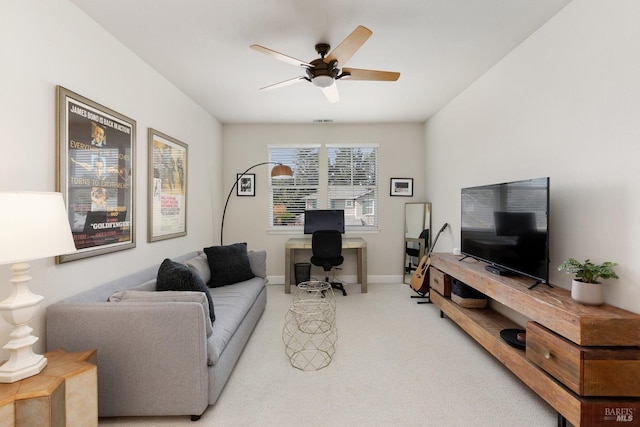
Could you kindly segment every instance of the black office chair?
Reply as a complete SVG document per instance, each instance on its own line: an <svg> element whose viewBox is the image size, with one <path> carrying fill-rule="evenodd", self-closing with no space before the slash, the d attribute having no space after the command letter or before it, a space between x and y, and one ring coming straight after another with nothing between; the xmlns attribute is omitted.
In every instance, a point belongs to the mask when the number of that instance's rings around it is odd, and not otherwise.
<svg viewBox="0 0 640 427"><path fill-rule="evenodd" d="M342 283L329 281L329 273L333 267L343 264L344 258L341 254L342 248L342 236L340 232L335 230L318 230L313 233L312 238L312 256L310 260L313 265L319 266L323 267L326 275L325 282L330 283L332 288L343 291L342 292L345 297L347 294Z"/></svg>
<svg viewBox="0 0 640 427"><path fill-rule="evenodd" d="M407 256L407 266L405 267L405 271L408 275L418 267L412 263L414 257L419 259L420 253L420 248L409 247L405 246L405 252ZM427 253L428 248L427 247L429 243L429 229L425 229L420 233L419 238L424 240L425 244L425 248L423 250L423 254ZM420 260L418 259L418 263Z"/></svg>

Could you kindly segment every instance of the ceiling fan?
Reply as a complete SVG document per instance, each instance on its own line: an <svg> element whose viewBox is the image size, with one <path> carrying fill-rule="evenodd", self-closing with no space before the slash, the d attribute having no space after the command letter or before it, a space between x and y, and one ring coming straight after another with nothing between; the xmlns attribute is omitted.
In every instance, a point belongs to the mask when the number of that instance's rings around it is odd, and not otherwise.
<svg viewBox="0 0 640 427"><path fill-rule="evenodd" d="M365 27L359 26L334 49L330 53L330 45L325 43L316 44L315 49L320 57L310 62L306 62L259 45L254 44L249 48L293 65L305 68L307 74L261 88L259 90L269 90L293 84L304 80L312 83L321 89L329 102L334 103L339 101L339 95L335 81L339 79L381 81L397 81L401 73L395 72L350 68L341 68L368 39L372 35L372 31Z"/></svg>

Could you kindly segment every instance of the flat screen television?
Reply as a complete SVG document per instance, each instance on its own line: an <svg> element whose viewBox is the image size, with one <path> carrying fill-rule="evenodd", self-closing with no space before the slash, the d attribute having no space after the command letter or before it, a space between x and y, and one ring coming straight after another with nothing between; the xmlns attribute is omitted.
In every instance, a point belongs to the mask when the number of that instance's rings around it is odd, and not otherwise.
<svg viewBox="0 0 640 427"><path fill-rule="evenodd" d="M325 210L320 209L316 210L306 210L304 216L304 234L313 234L314 231L321 230L335 230L340 231L343 235L345 232L345 219L344 210L332 209L327 209Z"/></svg>
<svg viewBox="0 0 640 427"><path fill-rule="evenodd" d="M549 275L549 177L544 177L496 184L462 188L461 193L461 250L462 254L488 263L487 270L500 274L516 273L535 279L536 283L548 283Z"/></svg>

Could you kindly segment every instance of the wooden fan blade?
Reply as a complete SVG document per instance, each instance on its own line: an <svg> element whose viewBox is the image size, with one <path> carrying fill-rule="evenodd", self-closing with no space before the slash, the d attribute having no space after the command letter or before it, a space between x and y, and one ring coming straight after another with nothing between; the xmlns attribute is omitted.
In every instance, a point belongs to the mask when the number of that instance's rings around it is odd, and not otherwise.
<svg viewBox="0 0 640 427"><path fill-rule="evenodd" d="M342 71L343 73L347 72L351 75L343 77L344 79L353 80L361 80L384 81L396 81L400 78L400 73L396 72L373 70L362 69L348 68L343 68Z"/></svg>
<svg viewBox="0 0 640 427"><path fill-rule="evenodd" d="M269 90L291 85L303 80L307 80L303 76L299 76L294 78L290 79L277 83L267 86L260 88L260 90Z"/></svg>
<svg viewBox="0 0 640 427"><path fill-rule="evenodd" d="M367 28L362 26L359 26L348 36L331 52L324 58L324 62L328 63L332 60L337 60L340 67L342 67L368 39L372 35L372 31Z"/></svg>
<svg viewBox="0 0 640 427"><path fill-rule="evenodd" d="M311 64L300 60L290 56L286 55L265 47L255 44L250 46L251 49L288 63L296 66L315 67Z"/></svg>
<svg viewBox="0 0 640 427"><path fill-rule="evenodd" d="M335 103L339 101L339 95L336 83L334 82L333 84L327 87L321 88L322 91L327 99L330 103Z"/></svg>

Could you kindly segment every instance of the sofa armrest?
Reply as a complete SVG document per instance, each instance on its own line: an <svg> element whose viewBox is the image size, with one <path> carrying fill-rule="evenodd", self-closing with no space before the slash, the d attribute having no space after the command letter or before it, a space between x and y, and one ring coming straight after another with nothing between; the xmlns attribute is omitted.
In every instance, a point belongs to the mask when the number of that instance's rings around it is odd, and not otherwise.
<svg viewBox="0 0 640 427"><path fill-rule="evenodd" d="M97 348L98 363L99 416L190 415L200 415L208 406L208 380L205 314L200 303L172 302L88 303L79 303L59 303L50 305L47 309L46 323L48 352L59 347L71 352Z"/></svg>

